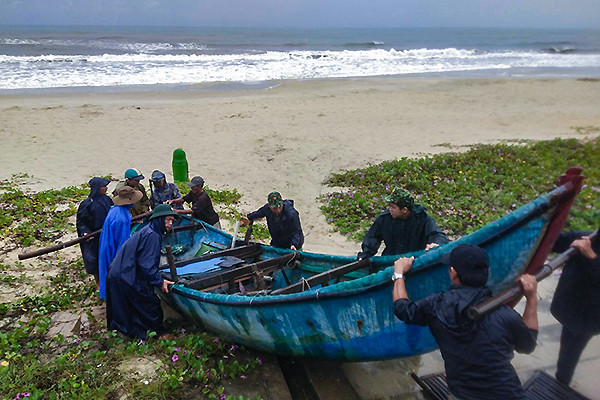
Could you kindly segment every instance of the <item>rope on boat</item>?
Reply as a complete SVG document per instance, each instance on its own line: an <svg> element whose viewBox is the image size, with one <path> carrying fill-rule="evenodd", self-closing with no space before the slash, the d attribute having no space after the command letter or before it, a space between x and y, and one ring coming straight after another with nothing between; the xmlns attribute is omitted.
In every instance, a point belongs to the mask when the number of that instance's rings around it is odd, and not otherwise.
<svg viewBox="0 0 600 400"><path fill-rule="evenodd" d="M300 291L304 291L305 289L305 284L308 288L308 290L311 290L311 287L308 281L303 277L302 276L300 281L302 284L302 290Z"/></svg>

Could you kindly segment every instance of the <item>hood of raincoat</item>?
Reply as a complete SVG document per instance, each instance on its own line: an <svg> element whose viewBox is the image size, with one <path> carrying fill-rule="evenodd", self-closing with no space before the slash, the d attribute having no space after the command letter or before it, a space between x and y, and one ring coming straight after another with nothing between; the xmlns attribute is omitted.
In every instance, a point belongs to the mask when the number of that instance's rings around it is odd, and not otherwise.
<svg viewBox="0 0 600 400"><path fill-rule="evenodd" d="M438 303L435 308L437 318L450 334L458 338L462 341L471 341L476 331L477 322L469 318L467 314L469 308L480 303L490 297L492 293L490 289L485 286L479 287L473 287L458 285L452 285L449 290L440 297Z"/></svg>
<svg viewBox="0 0 600 400"><path fill-rule="evenodd" d="M105 186L107 186L110 182L109 180L104 178L98 177L94 177L88 182L90 187L90 193L88 197L95 199L100 197L104 195L100 194L100 189Z"/></svg>
<svg viewBox="0 0 600 400"><path fill-rule="evenodd" d="M167 232L167 230L165 226L165 216L159 216L149 221L149 224L152 230L159 234L161 236Z"/></svg>

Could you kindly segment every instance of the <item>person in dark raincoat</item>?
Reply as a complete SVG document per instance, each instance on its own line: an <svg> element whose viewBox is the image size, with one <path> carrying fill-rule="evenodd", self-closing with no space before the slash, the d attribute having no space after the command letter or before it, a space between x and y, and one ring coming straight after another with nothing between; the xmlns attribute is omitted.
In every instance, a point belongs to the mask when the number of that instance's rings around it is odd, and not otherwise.
<svg viewBox="0 0 600 400"><path fill-rule="evenodd" d="M111 199L106 195L107 187L110 181L100 177L94 177L89 182L90 190L90 194L84 201L80 203L77 213L76 224L78 236L83 237L102 228L105 219L113 203ZM99 288L99 274L98 259L100 236L99 234L85 241L80 243L80 247L86 272L94 276L97 291Z"/></svg>
<svg viewBox="0 0 600 400"><path fill-rule="evenodd" d="M394 284L393 295L395 316L408 324L428 326L440 349L444 362L449 391L457 398L465 400L482 400L526 399L517 374L511 363L515 351L522 353L530 353L535 349L538 332L537 305L537 281L533 275L522 275L520 280L526 299L526 306L522 317L514 310L504 305L474 322L467 314L468 309L491 297L491 291L486 286L489 273L489 259L486 251L476 245L460 244L442 258L443 263L449 265L449 273L452 284L447 291L412 302L408 300L404 277L412 266L414 258L399 258L394 265Z"/></svg>
<svg viewBox="0 0 600 400"><path fill-rule="evenodd" d="M147 338L147 332L155 332L160 336L165 332L162 324L163 314L159 299L154 292L155 287L160 288L163 292L168 293L168 285L174 283L162 278L159 269L163 234L170 228L177 213L168 205L162 204L155 208L148 224L126 241L117 254L110 267L107 279L107 326L109 330L116 330L129 337L143 339Z"/></svg>
<svg viewBox="0 0 600 400"><path fill-rule="evenodd" d="M300 250L304 243L304 237L301 225L298 211L294 208L293 200L282 200L282 195L278 192L272 192L267 196L268 203L257 210L247 215L247 219L242 219L242 225L247 225L249 221L261 218L266 218L269 232L272 239L270 245L275 247L296 250Z"/></svg>
<svg viewBox="0 0 600 400"><path fill-rule="evenodd" d="M398 255L420 250L428 250L438 245L447 243L448 239L432 217L426 212L423 206L414 203L412 195L400 188L395 188L387 198L389 209L382 211L364 237L362 244L362 251L357 254L358 260L375 256L383 240L385 248L381 255Z"/></svg>
<svg viewBox="0 0 600 400"><path fill-rule="evenodd" d="M154 170L151 176L150 182L154 184L154 188L152 191L150 199L150 205L153 210L158 204L171 204L171 200L176 200L182 197L176 184L171 182L167 182L165 174L158 170ZM183 210L183 205L175 203L171 205L173 209Z"/></svg>
<svg viewBox="0 0 600 400"><path fill-rule="evenodd" d="M572 232L563 232L555 244L553 251L562 252L571 247L578 249L581 253L569 259L564 267L551 304L551 313L562 325L559 354L556 375L557 380L567 385L570 384L580 357L583 351L592 337L600 333L600 240L590 241L588 236L590 232L576 231Z"/></svg>
<svg viewBox="0 0 600 400"><path fill-rule="evenodd" d="M140 192L128 186L124 186L113 199L114 204L109 211L102 227L99 246L99 295L101 299L106 299L106 276L110 265L121 246L130 237L131 225L131 217L130 210L133 206L142 196Z"/></svg>

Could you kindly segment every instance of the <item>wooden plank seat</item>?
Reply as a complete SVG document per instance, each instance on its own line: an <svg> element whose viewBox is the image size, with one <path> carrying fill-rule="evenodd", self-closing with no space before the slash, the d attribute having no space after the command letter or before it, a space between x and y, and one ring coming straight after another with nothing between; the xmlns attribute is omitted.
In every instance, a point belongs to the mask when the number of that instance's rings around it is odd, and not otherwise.
<svg viewBox="0 0 600 400"><path fill-rule="evenodd" d="M308 288L318 285L327 286L328 282L338 278L348 273L370 265L369 259L364 259L362 260L347 264L313 276L307 279L303 279L298 282L283 288L278 289L271 292L269 294L274 295L295 293L303 291Z"/></svg>
<svg viewBox="0 0 600 400"><path fill-rule="evenodd" d="M185 286L197 290L206 290L228 285L230 290L237 291L235 283L253 278L277 269L283 269L286 265L299 257L299 253L294 252L278 257L239 266L222 271L208 273L197 279L192 279L188 278L183 282Z"/></svg>

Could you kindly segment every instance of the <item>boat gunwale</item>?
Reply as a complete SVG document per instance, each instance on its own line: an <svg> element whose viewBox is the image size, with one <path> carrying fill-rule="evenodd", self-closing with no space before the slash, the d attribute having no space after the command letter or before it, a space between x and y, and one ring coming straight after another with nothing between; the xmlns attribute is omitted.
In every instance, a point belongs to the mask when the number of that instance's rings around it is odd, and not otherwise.
<svg viewBox="0 0 600 400"><path fill-rule="evenodd" d="M229 298L225 300L210 298L214 293L203 292L189 288L182 290L174 285L171 290L184 297L212 304L228 305L234 307L244 307L249 305L262 306L277 304L286 304L298 302L315 301L338 297L341 298L376 290L392 285L392 281L385 281L348 290L330 291L324 292L318 291L309 291L297 293L274 295L272 296L267 293L263 294L258 294L252 297L245 299L249 296L236 296L242 300L233 301ZM506 227L499 232L495 232L490 236L481 240L478 244L488 243L497 240L513 231L521 226L525 223L541 215L551 207L550 202L551 198L546 198L545 202L537 205L524 216ZM423 265L407 274L407 278L425 272L441 263L438 257L433 263ZM468 240L468 235L451 243L455 246ZM374 274L388 274L387 270L392 267L390 265ZM386 256L390 261L398 258L398 256ZM191 293L187 291L198 291L203 295ZM236 295L227 295L219 294L219 296L234 296ZM387 261L381 260L385 257L379 257L382 263ZM562 192L556 194L562 196ZM329 286L332 287L340 283Z"/></svg>
<svg viewBox="0 0 600 400"><path fill-rule="evenodd" d="M258 306L268 306L276 304L287 304L299 302L317 301L334 298L342 298L377 290L392 285L391 281L386 280L372 284L347 290L331 291L308 291L297 293L274 295L258 293L252 297L218 294L218 297L227 296L227 299L210 298L216 294L199 291L189 288L183 290L176 286L172 287L171 291L184 297L212 304L235 307ZM574 190L574 186L568 182L560 186L524 205L526 206L537 201L542 204L536 204L523 216L509 225L474 244L486 244L497 240L518 228L524 224L546 212ZM409 277L424 272L440 264L438 257L435 262L421 266L406 275ZM398 258L398 256L384 256L378 258L379 264L387 263ZM468 242L469 234L453 242L452 248L461 243ZM389 275L388 270L393 267L389 266L375 273ZM236 301L232 300L229 296L236 296ZM191 293L188 291L196 291L200 294ZM555 215L547 221L550 223ZM343 282L328 286L332 287ZM307 254L318 254L316 253L303 253ZM538 251L539 247L534 250Z"/></svg>

